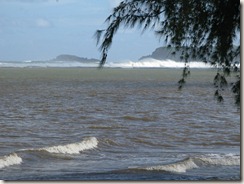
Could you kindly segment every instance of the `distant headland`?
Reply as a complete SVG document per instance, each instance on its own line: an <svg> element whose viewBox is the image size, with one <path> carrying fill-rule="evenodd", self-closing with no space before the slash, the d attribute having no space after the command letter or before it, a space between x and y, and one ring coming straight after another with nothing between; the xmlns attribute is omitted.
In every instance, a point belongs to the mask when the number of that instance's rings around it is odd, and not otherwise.
<svg viewBox="0 0 244 184"><path fill-rule="evenodd" d="M138 59L141 60L150 58L160 60L167 60L167 59L171 60L180 61L180 56L181 52L180 51L176 52L173 56L172 53L174 50L173 48L163 47L158 47L160 48L156 48L152 53L152 54L144 56Z"/></svg>
<svg viewBox="0 0 244 184"><path fill-rule="evenodd" d="M155 51L152 52L152 54L146 56L142 56L139 60L148 59L150 58L160 60L173 60L178 62L182 61L181 56L181 54L183 50L183 48L181 48L177 51L175 51L175 48L171 47L170 48L166 47L158 47L160 48L156 48ZM201 61L201 59L197 57L195 58L193 58L189 57L189 61ZM240 55L239 55L234 58L235 62L240 63ZM174 53L174 54L171 53L175 52Z"/></svg>
<svg viewBox="0 0 244 184"><path fill-rule="evenodd" d="M62 55L58 55L56 58L49 60L52 61L70 61L81 62L90 63L99 62L99 60L97 59L92 58L88 59L90 58L79 57L74 55L64 54L60 54Z"/></svg>

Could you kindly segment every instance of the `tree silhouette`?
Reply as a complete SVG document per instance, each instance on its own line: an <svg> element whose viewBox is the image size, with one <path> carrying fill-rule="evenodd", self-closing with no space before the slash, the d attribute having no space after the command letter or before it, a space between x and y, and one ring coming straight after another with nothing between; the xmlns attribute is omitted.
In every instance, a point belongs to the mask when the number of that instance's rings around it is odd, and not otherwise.
<svg viewBox="0 0 244 184"><path fill-rule="evenodd" d="M233 73L237 72L237 80L232 86L232 90L235 95L236 103L240 104L240 77L235 58L240 56L240 43L234 47L234 41L238 41L240 34L240 1L234 0L207 0L203 1L195 0L123 0L118 6L114 8L112 13L106 18L107 27L103 30L97 30L95 35L97 40L97 45L100 44L99 48L102 54L100 64L101 68L105 64L109 48L110 48L115 34L120 27L131 28L138 26L143 32L148 29L154 30L156 35L165 42L166 45L176 50L182 50L181 57L185 64L182 75L182 79L178 82L181 89L190 73L189 57L196 58L200 58L203 62L218 66L219 69L214 79L214 85L216 89L215 95L218 101L222 101L223 99L221 92L228 84L226 77Z"/></svg>

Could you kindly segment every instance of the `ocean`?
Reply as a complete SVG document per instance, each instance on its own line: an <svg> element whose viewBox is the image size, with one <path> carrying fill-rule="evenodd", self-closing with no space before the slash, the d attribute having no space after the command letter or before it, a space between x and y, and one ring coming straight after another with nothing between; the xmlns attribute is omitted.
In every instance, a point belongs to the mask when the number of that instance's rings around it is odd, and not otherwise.
<svg viewBox="0 0 244 184"><path fill-rule="evenodd" d="M60 67L32 66L26 67L23 62L21 66L17 65L0 67L0 125L1 129L0 144L0 179L9 181L18 180L36 180L40 181L59 180L80 180L87 181L96 180L152 181L191 180L203 181L208 180L220 181L231 180L241 181L240 164L240 109L235 106L233 96L229 89L223 90L224 102L220 104L214 99L214 93L213 80L216 70L212 68L193 68L185 86L180 92L176 83L181 78L182 68L117 68L109 67L101 69L89 67Z"/></svg>

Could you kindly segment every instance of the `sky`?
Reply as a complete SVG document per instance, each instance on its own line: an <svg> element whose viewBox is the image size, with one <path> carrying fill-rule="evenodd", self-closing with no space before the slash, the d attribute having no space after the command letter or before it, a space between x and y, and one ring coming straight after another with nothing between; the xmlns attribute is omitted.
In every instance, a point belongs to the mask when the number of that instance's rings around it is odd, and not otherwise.
<svg viewBox="0 0 244 184"><path fill-rule="evenodd" d="M94 34L97 29L102 29L106 27L105 20L112 11L112 9L122 0L0 0L0 60L9 61L40 60L47 60L52 59L61 54L69 54L89 58L94 58L101 59L101 54L99 51L94 38ZM143 35L139 29L119 29L116 35L108 55L108 61L137 60L142 56L149 55L158 47L163 46L154 35L153 31L146 31Z"/></svg>

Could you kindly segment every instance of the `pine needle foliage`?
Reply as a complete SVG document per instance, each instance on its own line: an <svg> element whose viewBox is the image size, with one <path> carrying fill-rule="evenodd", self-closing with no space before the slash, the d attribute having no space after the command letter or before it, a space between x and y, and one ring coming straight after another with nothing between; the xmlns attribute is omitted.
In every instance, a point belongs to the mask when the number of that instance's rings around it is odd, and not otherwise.
<svg viewBox="0 0 244 184"><path fill-rule="evenodd" d="M240 43L234 47L234 42L240 38L240 1L234 0L206 0L202 1L196 0L123 0L118 6L114 8L111 14L107 17L106 21L107 27L102 30L97 30L95 34L99 48L102 54L100 64L101 68L106 62L108 51L112 44L114 36L120 27L129 28L137 27L143 32L146 30L153 30L158 38L163 41L167 46L175 49L172 54L183 48L181 55L181 59L185 62L185 68L183 69L182 78L178 81L180 90L185 83L187 78L190 74L190 67L189 58L200 58L203 62L208 63L219 68L219 70L215 77L213 82L216 89L215 95L218 101L224 101L220 91L224 89L228 84L226 77L239 70L236 66L236 62L235 58L240 56ZM240 104L240 77L237 75L237 81L232 86L232 90L235 95L236 103Z"/></svg>

